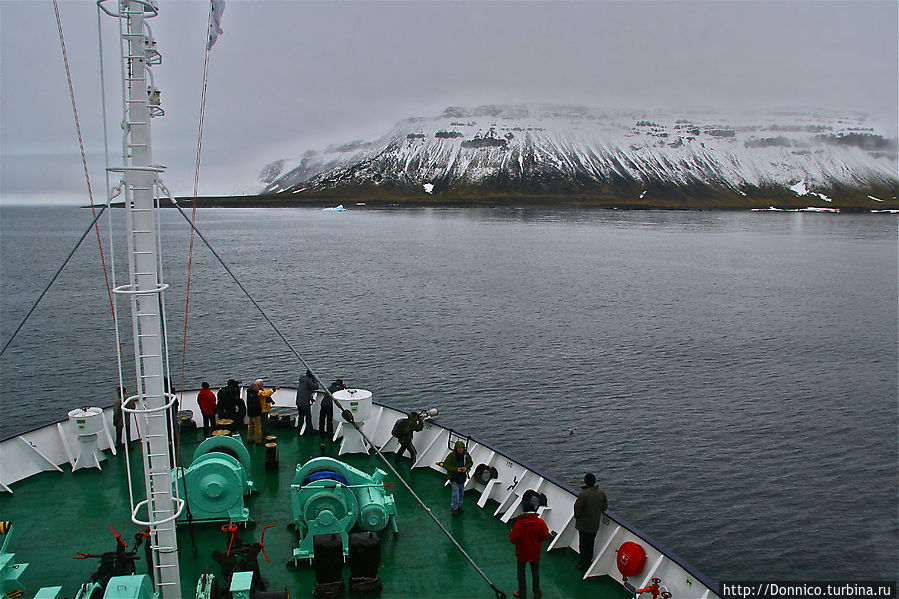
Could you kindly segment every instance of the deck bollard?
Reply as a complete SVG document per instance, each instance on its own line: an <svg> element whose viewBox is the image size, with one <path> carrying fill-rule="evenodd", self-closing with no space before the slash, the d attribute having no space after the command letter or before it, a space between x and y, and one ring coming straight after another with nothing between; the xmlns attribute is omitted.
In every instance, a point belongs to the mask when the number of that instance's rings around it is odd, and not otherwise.
<svg viewBox="0 0 899 599"><path fill-rule="evenodd" d="M233 434L237 433L237 427L234 420L230 419L219 419L215 425L220 429L227 429L229 432L229 434Z"/></svg>
<svg viewBox="0 0 899 599"><path fill-rule="evenodd" d="M267 442L265 445L265 466L266 470L277 470L278 468L279 460L278 447L274 437L266 437Z"/></svg>

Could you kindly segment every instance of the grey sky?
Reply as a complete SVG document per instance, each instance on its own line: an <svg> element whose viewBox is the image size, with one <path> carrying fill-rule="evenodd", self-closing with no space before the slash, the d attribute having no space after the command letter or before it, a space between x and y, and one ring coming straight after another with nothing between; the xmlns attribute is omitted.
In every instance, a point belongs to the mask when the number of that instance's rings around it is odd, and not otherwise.
<svg viewBox="0 0 899 599"><path fill-rule="evenodd" d="M498 2L276 2L228 0L222 26L225 31L211 53L200 194L254 191L255 177L266 162L338 142L385 133L396 121L411 116L432 116L448 105L549 102L652 109L700 106L720 109L818 107L870 113L894 136L897 123L899 11L897 2ZM87 201L51 1L0 1L0 127L2 201ZM154 158L169 167L164 179L176 195L191 194L208 3L160 0L161 15L150 22L165 62L154 69L167 115L154 121ZM60 5L96 198L104 198L101 118L99 108L96 10L93 2L68 0ZM112 163L120 162L118 68L114 21L103 17Z"/></svg>

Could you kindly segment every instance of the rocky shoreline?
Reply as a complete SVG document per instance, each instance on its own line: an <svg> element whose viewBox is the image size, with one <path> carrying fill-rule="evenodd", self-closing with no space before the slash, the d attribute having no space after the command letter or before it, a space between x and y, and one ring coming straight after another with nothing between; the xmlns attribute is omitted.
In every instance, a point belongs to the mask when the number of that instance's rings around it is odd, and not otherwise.
<svg viewBox="0 0 899 599"><path fill-rule="evenodd" d="M374 186L359 189L310 194L288 193L233 196L206 196L197 198L196 204L198 208L259 207L329 207L339 205L361 208L409 207L566 207L643 210L754 210L767 209L796 210L811 209L857 213L899 210L898 190L884 184L876 188L838 189L828 194L809 193L801 195L793 191L778 188L754 190L748 193L725 189L719 190L652 187L630 190L610 190L598 193L544 193L537 195L507 193L447 193L435 194L406 190L388 190ZM178 203L183 207L193 206L193 197L178 197Z"/></svg>

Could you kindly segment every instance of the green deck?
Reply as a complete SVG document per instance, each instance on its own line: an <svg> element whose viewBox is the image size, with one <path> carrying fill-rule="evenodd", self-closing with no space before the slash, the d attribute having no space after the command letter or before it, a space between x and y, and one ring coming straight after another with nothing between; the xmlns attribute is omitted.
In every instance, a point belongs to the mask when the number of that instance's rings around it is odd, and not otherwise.
<svg viewBox="0 0 899 599"><path fill-rule="evenodd" d="M14 522L12 545L17 561L30 563L22 579L27 588L25 599L32 597L41 586L62 585L67 597L73 595L78 585L94 572L98 560L72 560L75 551L99 553L115 548L108 525L118 530L130 545L139 526L130 523L124 460L113 458L102 463L103 471L87 470L43 473L12 485L13 495L5 493L0 498L0 519ZM384 589L378 596L383 598L438 597L468 598L495 596L492 590L402 486L392 489L397 502L399 535L387 529L380 533L382 554L380 574ZM262 574L271 582L270 590L289 587L293 596L311 596L315 575L311 566L286 564L298 539L287 526L292 516L287 493L297 463L321 454L318 437L297 437L292 429L272 429L279 439L280 465L278 472L264 470L264 448L251 445L249 449L253 462L252 478L260 492L246 500L254 522L240 532L246 542L258 541L263 525L276 524L265 532L265 549L272 561L267 564L260 553ZM498 505L491 500L483 511L476 506L477 493L465 494L465 514L455 517L450 514L450 492L437 472L423 467L410 472L409 461L402 461L399 471L499 589L511 597L517 585L514 549L507 539L510 526L492 515ZM597 599L630 596L618 583L606 577L583 580L574 566L576 554L568 549L545 553L541 560L541 583L545 597ZM197 578L207 570L220 576L218 565L211 558L212 550L225 550L228 541L219 524L193 525L198 552L195 557L191 551L191 537L186 525L179 526L183 597L193 598ZM344 456L340 458L367 473L384 464L377 456ZM188 466L202 433L187 433L182 440L182 453ZM337 458L338 444L328 442L325 454ZM138 574L147 571L142 559L138 564ZM139 472L140 458L131 456ZM344 579L349 577L349 565L344 566ZM387 482L395 482L391 473Z"/></svg>

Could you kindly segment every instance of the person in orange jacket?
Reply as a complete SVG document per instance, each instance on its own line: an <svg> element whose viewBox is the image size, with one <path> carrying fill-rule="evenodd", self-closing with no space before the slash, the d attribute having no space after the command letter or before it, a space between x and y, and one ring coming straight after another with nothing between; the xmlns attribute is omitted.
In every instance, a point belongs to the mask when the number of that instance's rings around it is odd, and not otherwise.
<svg viewBox="0 0 899 599"><path fill-rule="evenodd" d="M536 599L542 596L539 577L539 561L542 548L542 543L551 537L545 523L536 513L536 507L531 501L523 502L523 513L516 518L510 534L510 542L514 544L516 548L515 552L517 560L518 590L513 593L514 597L523 598L527 597L525 571L525 564L530 563L533 591L533 595Z"/></svg>

